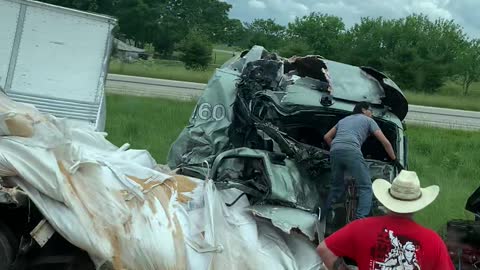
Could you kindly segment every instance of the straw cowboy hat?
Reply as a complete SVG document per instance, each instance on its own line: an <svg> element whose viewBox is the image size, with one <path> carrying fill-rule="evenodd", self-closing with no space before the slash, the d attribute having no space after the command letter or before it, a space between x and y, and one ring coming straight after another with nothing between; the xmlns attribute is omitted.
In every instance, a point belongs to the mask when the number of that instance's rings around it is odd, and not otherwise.
<svg viewBox="0 0 480 270"><path fill-rule="evenodd" d="M375 197L388 209L396 213L414 213L426 207L435 200L439 193L439 186L433 185L422 189L417 174L413 171L402 170L391 183L383 179L377 179L374 181L372 186Z"/></svg>

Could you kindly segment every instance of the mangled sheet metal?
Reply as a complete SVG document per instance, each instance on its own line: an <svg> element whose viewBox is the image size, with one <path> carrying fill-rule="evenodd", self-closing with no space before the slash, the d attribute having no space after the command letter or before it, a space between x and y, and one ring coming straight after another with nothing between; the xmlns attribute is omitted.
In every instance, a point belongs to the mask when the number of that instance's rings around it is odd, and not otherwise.
<svg viewBox="0 0 480 270"><path fill-rule="evenodd" d="M203 161L209 161L211 165L216 155L221 152L231 148L231 145L227 135L228 129L233 118L233 112L231 108L236 98L236 82L237 74L232 70L218 70L216 74L211 78L202 96L199 100L193 112L186 129L182 131L176 143L171 146L171 153L168 164L172 168L176 168L184 164L196 165L201 170Z"/></svg>
<svg viewBox="0 0 480 270"><path fill-rule="evenodd" d="M209 82L191 117L189 125L185 128L171 147L168 158L169 167L180 169L178 173L203 178L208 174L201 162L206 160L210 164L214 164L208 177L212 178L219 188L235 187L245 192L253 204L267 203L287 206L314 212L323 205L328 189L330 174L328 148L323 141L323 135L343 117L350 114L356 102L369 101L375 108L382 129L397 151L404 141L399 132L403 129L402 122L408 108L404 95L394 83L381 73L370 68L352 66L324 59L318 56L293 57L286 59L266 51L263 47L255 46L239 58L229 61L216 72ZM376 142L367 143L366 159L373 176L392 180L396 170L385 160L385 154L375 149L384 149Z"/></svg>
<svg viewBox="0 0 480 270"><path fill-rule="evenodd" d="M217 186L221 189L234 187L242 191L251 196L252 202L263 202L267 201L282 205L309 210L317 209L321 206L319 202L320 191L318 189L318 182L323 181L320 179L313 179L308 172L295 165L295 161L290 159L286 159L285 156L274 156L269 152L261 150L256 150L244 147L226 151L217 156L213 165L211 178L215 180Z"/></svg>
<svg viewBox="0 0 480 270"><path fill-rule="evenodd" d="M243 191L232 188L218 190L213 181L207 178L199 179L170 172L163 166L159 166L147 151L128 149L128 144L119 148L106 140L105 134L69 126L67 121L45 114L41 114L34 108L13 102L0 92L0 112L9 117L10 121L1 123L9 129L2 134L0 142L0 177L4 180L1 191L16 197L17 191L27 196L56 232L75 246L88 252L98 268L108 263L114 270L213 269L290 269L307 270L322 263L316 255L305 259L302 254L315 254L315 247L302 235L285 235L269 223L256 219L249 210L251 204L246 197L239 198Z"/></svg>
<svg viewBox="0 0 480 270"><path fill-rule="evenodd" d="M254 215L265 218L271 220L272 224L286 233L290 234L292 231L292 229L299 229L302 233L308 237L310 241L314 241L317 233L318 225L317 226L319 217L317 215L300 210L292 208L279 206L269 205L257 205L250 207Z"/></svg>

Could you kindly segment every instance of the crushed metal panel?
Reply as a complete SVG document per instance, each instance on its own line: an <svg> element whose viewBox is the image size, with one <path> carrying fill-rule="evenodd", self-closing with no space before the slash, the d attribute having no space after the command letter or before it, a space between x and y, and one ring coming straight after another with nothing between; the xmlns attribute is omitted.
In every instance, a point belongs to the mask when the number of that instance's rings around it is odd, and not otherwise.
<svg viewBox="0 0 480 270"><path fill-rule="evenodd" d="M224 70L217 70L213 77L209 81L192 114L187 127L186 126L172 145L168 154L168 166L175 169L183 164L201 164L206 160L212 163L214 157L230 147L227 133L233 117L233 111L231 105L234 103L236 95L236 82L237 76L229 73Z"/></svg>
<svg viewBox="0 0 480 270"><path fill-rule="evenodd" d="M382 100L383 104L389 107L392 112L401 120L404 120L408 112L408 102L405 96L401 90L398 85L396 85L394 81L389 78L384 74L370 67L361 67L362 71L363 70L373 77L380 83L384 90L386 96Z"/></svg>
<svg viewBox="0 0 480 270"><path fill-rule="evenodd" d="M370 172L371 178L374 179L382 178L383 179L393 180L395 176L395 170L393 166L389 163L371 159L366 159L367 166Z"/></svg>
<svg viewBox="0 0 480 270"><path fill-rule="evenodd" d="M332 88L332 95L336 98L360 102L361 101L367 101L372 103L381 104L381 100L385 95L384 91L378 81L376 80L358 67L328 60L324 60L328 68L328 70L331 76Z"/></svg>
<svg viewBox="0 0 480 270"><path fill-rule="evenodd" d="M217 156L212 166L210 178L214 180L217 185L222 185L226 188L234 187L240 189L253 196L261 202L275 202L301 209L313 211L319 207L322 203L318 185L322 185L322 179L312 179L309 174L300 168L293 160L289 159L278 160L273 162L272 152L261 150L257 150L244 147L225 151ZM255 178L251 179L250 174L246 175L252 169L256 172L261 173L263 178L255 174ZM256 164L247 163L254 161ZM234 163L231 162L230 159L234 159Z"/></svg>
<svg viewBox="0 0 480 270"><path fill-rule="evenodd" d="M304 234L312 241L315 240L315 234L317 233L317 229L318 215L305 211L292 208L279 206L269 205L254 205L249 207L253 214L253 215L265 218L271 220L273 225L280 229L286 233L290 233L292 229L297 228Z"/></svg>

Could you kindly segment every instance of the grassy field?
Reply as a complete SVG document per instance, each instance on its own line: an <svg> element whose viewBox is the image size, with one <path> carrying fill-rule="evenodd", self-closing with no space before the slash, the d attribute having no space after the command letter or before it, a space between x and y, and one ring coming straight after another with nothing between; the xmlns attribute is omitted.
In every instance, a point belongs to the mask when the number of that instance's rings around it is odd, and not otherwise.
<svg viewBox="0 0 480 270"><path fill-rule="evenodd" d="M169 100L137 97L132 97L113 95L107 96L107 118L106 129L109 134L108 139L113 143L120 146L125 143L130 143L132 148L143 149L147 149L159 163L165 164L169 146L178 135L187 123L195 103L189 102L182 102Z"/></svg>
<svg viewBox="0 0 480 270"><path fill-rule="evenodd" d="M206 71L200 71L186 70L182 62L169 60L160 60L140 61L133 63L123 63L117 59L113 59L110 63L109 72L119 74L165 79L203 83L207 83L215 70L218 67L228 60L232 58L232 54L215 50L220 49L232 50L230 48L221 46L213 50L212 57L212 63ZM473 83L468 96L463 96L461 86L452 82L447 82L435 95L408 91L404 91L410 104L439 107L468 110L480 111L480 82Z"/></svg>
<svg viewBox="0 0 480 270"><path fill-rule="evenodd" d="M418 93L407 91L405 93L410 104L414 104L428 106L440 107L458 109L480 111L480 82L473 83L470 88L469 94L467 96L463 96L461 86L452 82L447 82L444 86L440 88L438 93L434 95L430 94Z"/></svg>
<svg viewBox="0 0 480 270"><path fill-rule="evenodd" d="M151 60L141 60L131 63L126 63L114 58L111 59L109 67L109 73L155 78L162 79L185 81L203 83L208 82L215 69L233 57L232 54L224 52L219 52L215 50L212 53L212 60L210 66L205 71L187 70L182 62L171 60L161 60L157 59Z"/></svg>
<svg viewBox="0 0 480 270"><path fill-rule="evenodd" d="M441 188L440 196L436 202L417 216L417 220L422 224L438 231L448 219L462 218L472 219L471 215L463 209L467 198L479 184L480 166L480 156L476 153L480 152L480 133L428 128L417 126L409 126L407 133L409 140L409 161L410 169L417 171L423 185L438 184ZM158 163L165 164L168 151L170 146L187 123L195 104L191 102L182 102L158 99L109 95L107 99L107 125L108 139L119 146L126 142L131 144L132 148L147 149L156 159Z"/></svg>
<svg viewBox="0 0 480 270"><path fill-rule="evenodd" d="M212 75L216 67L211 65L206 71L199 71L187 70L181 62L168 60L161 60L139 61L132 63L124 63L114 58L110 63L109 69L109 73L155 78L162 79L185 81L202 83L206 83Z"/></svg>
<svg viewBox="0 0 480 270"><path fill-rule="evenodd" d="M480 172L480 168L478 165L480 161L480 156L477 154L480 150L480 132L472 132L448 130L415 126L409 126L407 132L409 139L409 169L417 172L421 180L423 185L436 184L440 186L440 195L436 202L425 209L425 211L420 213L417 218L419 222L435 229L439 229L447 220L455 218L466 219L472 219L473 215L463 209L468 197L480 184L479 178Z"/></svg>

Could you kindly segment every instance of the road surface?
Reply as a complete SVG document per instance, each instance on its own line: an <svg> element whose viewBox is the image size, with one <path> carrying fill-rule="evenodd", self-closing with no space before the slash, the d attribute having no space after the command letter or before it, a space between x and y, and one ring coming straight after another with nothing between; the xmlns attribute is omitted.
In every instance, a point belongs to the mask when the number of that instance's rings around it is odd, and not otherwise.
<svg viewBox="0 0 480 270"><path fill-rule="evenodd" d="M202 95L205 84L188 82L176 81L113 74L109 74L107 79L106 92L127 95L172 98L183 100L194 100ZM409 111L406 118L407 124L411 123L453 129L476 130L480 130L480 112L458 110L423 106L413 105L409 105Z"/></svg>

